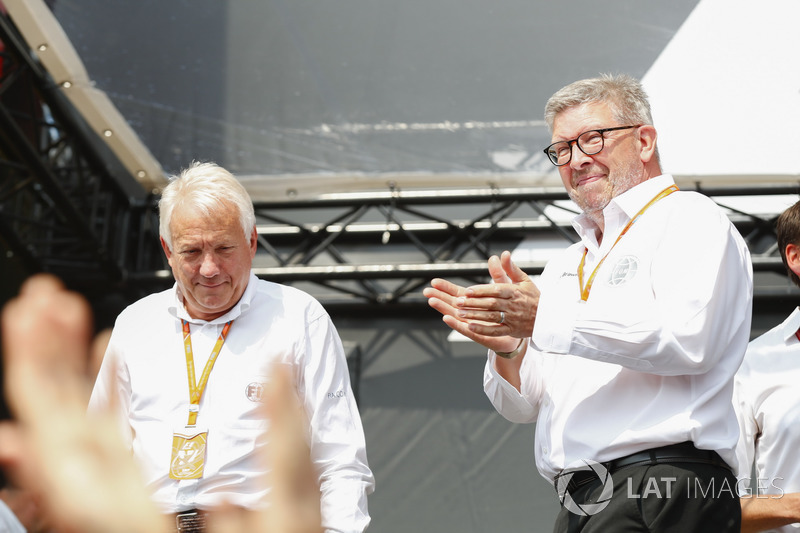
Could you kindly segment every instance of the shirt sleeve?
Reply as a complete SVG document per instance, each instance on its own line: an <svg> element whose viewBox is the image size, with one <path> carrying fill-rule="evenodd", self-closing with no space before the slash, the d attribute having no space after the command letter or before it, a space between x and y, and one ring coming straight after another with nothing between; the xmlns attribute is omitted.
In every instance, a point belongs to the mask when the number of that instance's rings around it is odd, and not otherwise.
<svg viewBox="0 0 800 533"><path fill-rule="evenodd" d="M118 330L114 330L112 334L98 372L90 398L87 410L90 416L94 414L105 413L110 409L114 409L114 414L120 425L120 431L128 448L132 448L133 437L131 428L128 422L129 416L131 395L130 376L124 363Z"/></svg>
<svg viewBox="0 0 800 533"><path fill-rule="evenodd" d="M374 490L374 478L367 461L364 432L350 382L347 364L340 338L327 314L309 320L305 350L298 362L298 389L310 423L310 444L312 460L320 476L321 502L321 514L324 531L346 533L364 531L370 522L366 497Z"/></svg>
<svg viewBox="0 0 800 533"><path fill-rule="evenodd" d="M535 422L538 416L541 397L543 390L541 367L538 353L529 345L520 369L521 383L521 392L505 380L496 370L495 363L497 355L490 350L484 372L484 391L491 403L500 414L509 421L517 423L530 423Z"/></svg>
<svg viewBox="0 0 800 533"><path fill-rule="evenodd" d="M739 424L740 433L736 451L737 466L735 472L737 479L750 479L755 455L755 442L760 431L755 417L753 404L747 389L748 370L745 362L735 377L734 386L733 401ZM740 491L745 487L738 487ZM740 492L740 496L747 495Z"/></svg>
<svg viewBox="0 0 800 533"><path fill-rule="evenodd" d="M0 499L0 531L11 533L26 533L26 529L14 513L4 501Z"/></svg>
<svg viewBox="0 0 800 533"><path fill-rule="evenodd" d="M534 342L541 351L572 355L617 364L634 370L660 375L689 375L706 373L729 354L732 374L741 361L749 335L752 300L752 268L748 248L724 213L707 199L696 199L681 203L668 217L642 218L612 251L598 273L588 300L580 301L577 283L569 294L543 291L534 331ZM629 283L611 287L610 274L624 253L639 263L636 278ZM551 280L561 275L558 271L551 273Z"/></svg>

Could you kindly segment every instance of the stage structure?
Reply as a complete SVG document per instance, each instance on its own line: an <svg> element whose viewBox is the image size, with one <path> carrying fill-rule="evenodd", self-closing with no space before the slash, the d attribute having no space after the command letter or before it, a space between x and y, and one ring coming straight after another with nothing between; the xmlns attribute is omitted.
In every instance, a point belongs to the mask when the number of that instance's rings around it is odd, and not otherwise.
<svg viewBox="0 0 800 533"><path fill-rule="evenodd" d="M71 286L99 299L113 293L129 300L173 283L158 240L156 203L160 186L166 181L162 169L142 145L135 142L120 145L119 138L136 139L108 99L88 82L76 54L69 54L69 43L47 9L36 11L37 2L6 2L14 17L0 16L0 37L3 47L0 77L0 233L9 251L31 272L50 272L61 277ZM382 189L374 187L364 192L270 195L258 194L259 184L252 184L258 222L259 245L254 272L265 279L300 285L328 305L420 305L422 288L434 277L459 278L472 283L486 282L486 258L505 249L515 250L536 238L556 249L575 241L568 221L575 209L560 187L500 186L487 180L482 186L403 189L389 178ZM775 247L772 214L749 213L735 206L737 198L798 194L797 184L779 184L705 187L685 180L679 185L705 193L724 207L751 247L756 272L784 273ZM546 263L546 253L521 254L520 266L534 276ZM756 299L787 296L791 288L756 287Z"/></svg>

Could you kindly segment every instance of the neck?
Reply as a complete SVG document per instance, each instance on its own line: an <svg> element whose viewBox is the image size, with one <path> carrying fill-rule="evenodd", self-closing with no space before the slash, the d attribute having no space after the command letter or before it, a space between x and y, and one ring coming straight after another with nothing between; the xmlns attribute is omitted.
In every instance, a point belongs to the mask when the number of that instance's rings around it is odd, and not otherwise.
<svg viewBox="0 0 800 533"><path fill-rule="evenodd" d="M192 319L201 320L209 322L224 315L230 311L234 306L231 306L223 310L210 312L205 312L195 309L191 306L187 304L186 298L184 296L183 301L184 307L187 313Z"/></svg>

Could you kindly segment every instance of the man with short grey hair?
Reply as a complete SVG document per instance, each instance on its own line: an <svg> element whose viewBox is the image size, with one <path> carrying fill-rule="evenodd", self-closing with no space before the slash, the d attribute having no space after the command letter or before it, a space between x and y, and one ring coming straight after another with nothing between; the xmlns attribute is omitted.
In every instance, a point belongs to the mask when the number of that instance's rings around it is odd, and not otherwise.
<svg viewBox="0 0 800 533"><path fill-rule="evenodd" d="M262 391L276 363L288 367L307 421L311 458L320 479L322 527L329 532L362 532L370 522L366 500L375 483L367 462L363 429L352 392L343 347L330 317L314 298L294 288L260 280L250 271L258 244L253 205L243 186L227 170L210 163L197 163L184 171L167 185L159 202L161 243L175 279L174 288L141 299L124 310L117 319L90 401L90 411L116 405L130 446L156 502L165 513L174 514L179 531L204 531L204 512L226 503L252 510L269 505L270 488L264 484L268 466L261 463L269 432L261 410Z"/></svg>
<svg viewBox="0 0 800 533"><path fill-rule="evenodd" d="M489 349L483 388L497 410L514 423L536 423L535 458L540 474L553 483L562 504L555 532L739 532L740 511L732 472L738 428L731 402L733 377L743 357L751 324L752 270L748 248L723 211L706 196L679 190L671 176L661 171L647 97L638 81L628 76L603 76L570 84L552 96L544 111L553 139L544 152L558 171L568 194L583 212L572 221L580 240L552 259L536 284L512 262L509 251L487 262L493 284L464 287L436 278L425 291L430 305L444 315L445 324Z"/></svg>

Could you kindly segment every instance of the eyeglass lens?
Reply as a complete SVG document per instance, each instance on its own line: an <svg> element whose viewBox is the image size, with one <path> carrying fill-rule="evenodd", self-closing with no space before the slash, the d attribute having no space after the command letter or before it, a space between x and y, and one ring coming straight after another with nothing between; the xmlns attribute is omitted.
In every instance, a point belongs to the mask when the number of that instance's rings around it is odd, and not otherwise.
<svg viewBox="0 0 800 533"><path fill-rule="evenodd" d="M604 148L604 138L601 132L592 130L583 133L574 141L565 141L553 144L548 151L547 155L555 165L561 166L566 164L570 161L572 153L572 148L571 143L575 142L580 150L587 155L593 155L598 153Z"/></svg>

